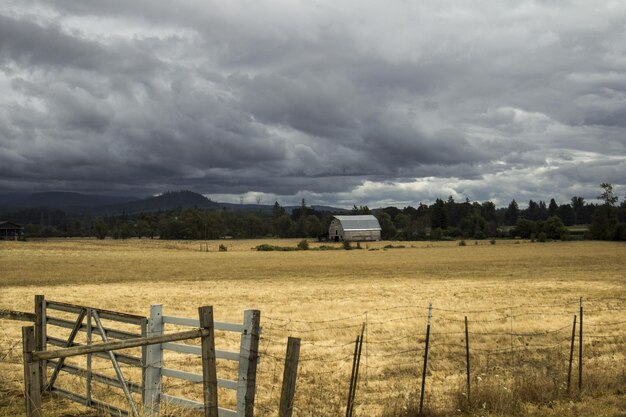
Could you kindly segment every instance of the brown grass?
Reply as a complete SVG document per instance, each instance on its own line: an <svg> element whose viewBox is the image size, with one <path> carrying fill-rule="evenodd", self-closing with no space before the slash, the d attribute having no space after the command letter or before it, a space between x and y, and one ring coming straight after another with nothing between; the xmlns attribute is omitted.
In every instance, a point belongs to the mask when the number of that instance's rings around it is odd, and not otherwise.
<svg viewBox="0 0 626 417"><path fill-rule="evenodd" d="M618 243L592 242L540 243L499 241L493 246L487 240L460 246L454 242L403 242L406 248L384 250L385 242L362 244L363 250L342 251L256 252L252 248L261 243L295 247L299 240L209 241L210 253L200 251L200 242L172 242L153 240L106 241L86 240L52 240L43 242L0 242L0 307L32 312L33 295L41 293L50 299L145 315L151 303L162 303L167 314L195 317L199 305L214 305L217 321L240 321L244 308L259 308L262 312L262 357L258 375L257 414L275 416L282 377L282 361L287 335L299 336L303 340L295 414L301 416L343 415L354 339L363 320L368 319L367 344L357 399L356 415L395 417L414 414L419 392L427 304L433 302L434 310L425 405L429 415L455 415L460 412L475 415L619 415L625 392L624 325L599 326L626 320L625 280L626 246ZM22 414L19 323L0 320L0 372L0 417ZM568 396L563 385L566 377L572 316L577 313L579 296L586 298L586 394ZM463 316L467 314L470 320L473 372L472 401L469 407L464 392L464 357ZM57 399L47 401L46 415L78 415L86 409ZM199 387L166 380L169 392L199 399ZM165 359L171 366L198 372L199 364L182 355L170 355ZM237 339L223 337L218 340L221 347L236 349ZM81 382L68 377L62 381L78 390ZM234 370L221 367L222 376L232 378ZM224 392L225 405L232 406L233 398ZM99 393L119 401L119 393ZM228 247L228 252L218 252L220 242ZM99 364L106 372L106 361Z"/></svg>

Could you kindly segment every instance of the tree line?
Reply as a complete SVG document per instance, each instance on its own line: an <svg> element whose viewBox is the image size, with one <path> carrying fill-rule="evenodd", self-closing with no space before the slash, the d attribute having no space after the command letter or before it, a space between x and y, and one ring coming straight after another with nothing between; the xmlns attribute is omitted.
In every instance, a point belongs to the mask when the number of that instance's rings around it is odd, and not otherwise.
<svg viewBox="0 0 626 417"><path fill-rule="evenodd" d="M388 207L372 210L366 206L354 206L349 214L374 214L382 227L382 239L410 240L471 238L476 239L514 237L544 240L555 239L587 238L605 240L626 240L626 199L619 204L618 197L614 195L612 185L604 182L600 187L599 204L589 203L583 197L575 196L568 203L558 204L553 198L547 202L530 200L523 210L514 199L506 208L497 208L492 201L478 202L464 201L458 202L451 196L446 200L438 199L431 205L422 204L402 208ZM186 208L133 215L123 214L93 218L73 216L60 210L29 209L11 213L11 221L26 224L26 235L32 237L90 237L123 239L128 238L201 239L279 237L316 238L326 236L333 214L308 207L303 199L301 206L288 213L277 201L270 211L245 212L217 209ZM576 225L586 225L576 233L567 227Z"/></svg>

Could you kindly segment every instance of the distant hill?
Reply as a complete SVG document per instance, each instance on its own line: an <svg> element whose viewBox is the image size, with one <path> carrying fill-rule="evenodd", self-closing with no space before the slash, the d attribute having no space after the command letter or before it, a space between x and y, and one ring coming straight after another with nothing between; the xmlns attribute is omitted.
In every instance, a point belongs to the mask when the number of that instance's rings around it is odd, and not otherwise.
<svg viewBox="0 0 626 417"><path fill-rule="evenodd" d="M70 192L44 192L28 194L8 194L0 195L0 213L9 213L32 209L49 209L60 210L77 215L90 217L125 213L130 215L142 213L173 210L181 208L222 209L240 212L271 213L273 205L221 203L215 202L200 194L186 190L180 191L169 191L157 196L145 198L93 195ZM333 207L314 205L310 207L319 211L335 213L343 213L347 210ZM284 209L289 213L301 206L288 206ZM37 216L41 215L37 212Z"/></svg>
<svg viewBox="0 0 626 417"><path fill-rule="evenodd" d="M132 197L110 196L83 194L74 192L42 192L33 194L17 195L7 195L0 197L0 201L6 209L41 208L50 208L68 210L79 208L92 208L107 205L125 203L137 199Z"/></svg>
<svg viewBox="0 0 626 417"><path fill-rule="evenodd" d="M5 203L16 199L22 196L21 194L17 194L13 193L15 194L0 194L0 205L4 205Z"/></svg>
<svg viewBox="0 0 626 417"><path fill-rule="evenodd" d="M180 208L190 208L194 207L207 209L220 207L220 206L203 195L190 191L179 191L167 192L157 196L121 204L101 206L95 212L108 214L125 213L132 214L136 213L172 210Z"/></svg>

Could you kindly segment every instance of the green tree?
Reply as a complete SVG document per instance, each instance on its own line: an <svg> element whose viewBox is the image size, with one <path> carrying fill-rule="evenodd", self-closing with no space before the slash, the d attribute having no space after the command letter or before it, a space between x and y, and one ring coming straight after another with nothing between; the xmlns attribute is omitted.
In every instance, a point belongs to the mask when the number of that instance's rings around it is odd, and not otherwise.
<svg viewBox="0 0 626 417"><path fill-rule="evenodd" d="M514 200L512 200L505 212L504 219L505 225L512 226L516 225L519 215L519 208L517 202Z"/></svg>
<svg viewBox="0 0 626 417"><path fill-rule="evenodd" d="M590 229L591 236L595 239L604 240L609 240L614 238L618 223L618 210L614 206L618 199L618 197L613 194L613 188L611 184L607 183L602 183L600 186L602 190L601 194L597 198L604 201L603 205L596 207L592 216L592 221Z"/></svg>
<svg viewBox="0 0 626 417"><path fill-rule="evenodd" d="M281 215L275 222L276 232L279 237L291 237L296 225L294 221L287 215Z"/></svg>
<svg viewBox="0 0 626 417"><path fill-rule="evenodd" d="M430 217L431 229L444 229L448 226L445 207L445 203L441 199L437 199L435 203L431 208L431 215Z"/></svg>
<svg viewBox="0 0 626 417"><path fill-rule="evenodd" d="M308 215L305 222L306 226L307 237L317 238L319 236L323 234L321 221L317 216L313 215Z"/></svg>
<svg viewBox="0 0 626 417"><path fill-rule="evenodd" d="M601 193L597 198L604 201L604 205L609 206L614 206L617 201L618 201L618 197L613 194L613 186L609 183L603 183L599 186L603 189Z"/></svg>
<svg viewBox="0 0 626 417"><path fill-rule="evenodd" d="M587 222L584 219L585 198L578 196L574 196L571 200L571 206L573 210L575 215L574 224L583 224Z"/></svg>
<svg viewBox="0 0 626 417"><path fill-rule="evenodd" d="M101 240L105 239L107 234L108 230L106 223L101 219L98 219L94 224L94 233L97 238Z"/></svg>
<svg viewBox="0 0 626 417"><path fill-rule="evenodd" d="M512 233L516 236L526 239L531 238L535 233L538 225L534 221L522 218L517 221L515 228Z"/></svg>
<svg viewBox="0 0 626 417"><path fill-rule="evenodd" d="M557 215L558 206L554 198L552 198L549 203L548 209L548 213L550 217Z"/></svg>
<svg viewBox="0 0 626 417"><path fill-rule="evenodd" d="M482 203L481 208L481 216L486 220L484 221L490 222L497 223L497 215L496 208L495 204L491 201L486 201Z"/></svg>
<svg viewBox="0 0 626 417"><path fill-rule="evenodd" d="M277 218L282 216L286 214L285 211L285 209L277 202L279 201L275 201L275 202L272 209L272 214L274 218Z"/></svg>
<svg viewBox="0 0 626 417"><path fill-rule="evenodd" d="M592 222L590 228L590 233L593 239L602 240L610 240L614 237L617 226L617 216L613 206L605 205L596 207L592 216Z"/></svg>
<svg viewBox="0 0 626 417"><path fill-rule="evenodd" d="M466 213L464 213L464 204L459 205L455 202L454 197L450 195L445 203L444 203L446 219L446 227L457 227L462 219Z"/></svg>
<svg viewBox="0 0 626 417"><path fill-rule="evenodd" d="M557 210L556 215L561 219L565 226L571 226L575 224L575 220L576 216L574 210L570 204L565 204L560 206Z"/></svg>
<svg viewBox="0 0 626 417"><path fill-rule="evenodd" d="M410 216L407 215L403 213L400 213L395 217L393 222L396 229L403 231L410 228L411 220Z"/></svg>
<svg viewBox="0 0 626 417"><path fill-rule="evenodd" d="M381 226L381 237L386 240L394 238L397 232L396 228L391 220L391 216L385 212L378 212L377 215L379 222Z"/></svg>
<svg viewBox="0 0 626 417"><path fill-rule="evenodd" d="M541 209L538 203L534 202L531 198L531 200L529 200L528 206L523 212L523 217L529 220L535 221L540 220L541 216Z"/></svg>
<svg viewBox="0 0 626 417"><path fill-rule="evenodd" d="M552 216L542 223L539 228L541 232L545 233L546 237L550 239L561 239L567 234L567 230L561 220L558 216Z"/></svg>
<svg viewBox="0 0 626 417"><path fill-rule="evenodd" d="M353 207L350 213L353 215L366 215L371 214L371 211L367 205L363 206L359 206L353 205Z"/></svg>

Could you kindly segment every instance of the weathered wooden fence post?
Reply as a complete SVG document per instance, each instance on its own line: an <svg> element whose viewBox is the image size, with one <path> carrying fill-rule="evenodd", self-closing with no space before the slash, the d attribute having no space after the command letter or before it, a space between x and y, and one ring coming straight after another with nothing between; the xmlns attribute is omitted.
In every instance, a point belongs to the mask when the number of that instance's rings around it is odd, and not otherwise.
<svg viewBox="0 0 626 417"><path fill-rule="evenodd" d="M472 407L471 406L471 398L470 396L471 392L471 388L470 365L470 351L469 342L468 321L467 316L465 316L465 328L466 350L466 362L467 384L467 394L468 406Z"/></svg>
<svg viewBox="0 0 626 417"><path fill-rule="evenodd" d="M163 350L161 344L153 344L146 347L145 357L143 363L145 370L145 377L143 387L143 402L145 413L147 417L154 417L158 416L160 403L160 398L162 382ZM164 326L163 323L162 304L151 305L147 329L147 337L163 335Z"/></svg>
<svg viewBox="0 0 626 417"><path fill-rule="evenodd" d="M424 362L422 379L421 384L420 402L419 409L419 415L422 415L423 407L425 386L425 382L427 371L428 356L429 342L431 323L432 311L432 304L429 304L427 327L425 345Z"/></svg>
<svg viewBox="0 0 626 417"><path fill-rule="evenodd" d="M93 373L92 368L92 354L86 354L86 366L87 370L86 379L86 395L87 405L90 406L92 405L92 397L91 393ZM86 339L87 345L92 345L92 338L93 328L92 321L93 309L88 307L87 312L87 319Z"/></svg>
<svg viewBox="0 0 626 417"><path fill-rule="evenodd" d="M574 345L575 344L576 326L577 316L575 315L574 314L572 333L570 350L569 363L568 373L567 384L567 393L570 393L571 381L572 367L573 363Z"/></svg>
<svg viewBox="0 0 626 417"><path fill-rule="evenodd" d="M579 340L579 375L578 386L580 392L582 390L583 378L583 299L581 296L580 301L580 309L579 313L580 317Z"/></svg>
<svg viewBox="0 0 626 417"><path fill-rule="evenodd" d="M254 413L254 404L256 385L256 373L258 357L258 352L260 328L260 310L246 310L244 313L244 331L241 337L240 350L240 356L237 389L237 417L253 417Z"/></svg>
<svg viewBox="0 0 626 417"><path fill-rule="evenodd" d="M204 413L205 417L218 417L218 396L217 385L216 362L216 357L214 335L214 327L213 310L212 306L199 307L199 315L200 327L208 331L208 335L201 338L202 359L203 383Z"/></svg>
<svg viewBox="0 0 626 417"><path fill-rule="evenodd" d="M146 345L141 347L141 400L142 406L146 402L145 398L146 392L145 385L147 368L148 368L146 363L147 353L148 346ZM139 324L142 338L146 338L148 335L148 318L143 318ZM144 407L143 413L145 416L146 411Z"/></svg>
<svg viewBox="0 0 626 417"><path fill-rule="evenodd" d="M35 295L35 350L42 351L47 349L46 315L46 303L44 295ZM43 389L46 383L47 367L46 361L39 361L40 370L39 373L40 379L39 383L41 388Z"/></svg>
<svg viewBox="0 0 626 417"><path fill-rule="evenodd" d="M279 417L291 417L293 410L293 401L295 394L297 374L301 339L299 338L289 337L287 347L281 392L280 406L279 411Z"/></svg>
<svg viewBox="0 0 626 417"><path fill-rule="evenodd" d="M36 341L35 330L33 326L22 327L23 347L24 384L25 394L26 417L41 417L41 391L42 391L40 375L40 365L39 361L33 362L32 356L32 352L35 351Z"/></svg>

